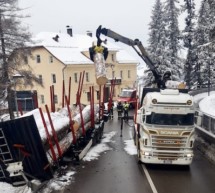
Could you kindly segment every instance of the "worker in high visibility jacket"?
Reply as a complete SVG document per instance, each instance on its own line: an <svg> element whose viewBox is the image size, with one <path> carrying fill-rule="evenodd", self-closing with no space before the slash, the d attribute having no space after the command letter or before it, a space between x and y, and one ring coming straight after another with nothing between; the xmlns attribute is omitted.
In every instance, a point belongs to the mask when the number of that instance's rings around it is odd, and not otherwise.
<svg viewBox="0 0 215 193"><path fill-rule="evenodd" d="M129 105L126 101L123 105L124 114L124 118L127 122L128 121L128 117Z"/></svg>

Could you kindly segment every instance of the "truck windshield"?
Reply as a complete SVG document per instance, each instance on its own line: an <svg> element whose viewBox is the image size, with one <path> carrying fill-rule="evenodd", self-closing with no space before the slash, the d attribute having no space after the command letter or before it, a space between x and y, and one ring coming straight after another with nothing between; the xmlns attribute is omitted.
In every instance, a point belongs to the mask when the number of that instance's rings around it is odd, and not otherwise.
<svg viewBox="0 0 215 193"><path fill-rule="evenodd" d="M120 97L131 97L133 92L131 91L123 91L120 93Z"/></svg>
<svg viewBox="0 0 215 193"><path fill-rule="evenodd" d="M178 114L161 114L153 113L152 111L151 115L146 116L146 123L150 124L163 125L193 125L194 123L194 114L188 114L184 115Z"/></svg>

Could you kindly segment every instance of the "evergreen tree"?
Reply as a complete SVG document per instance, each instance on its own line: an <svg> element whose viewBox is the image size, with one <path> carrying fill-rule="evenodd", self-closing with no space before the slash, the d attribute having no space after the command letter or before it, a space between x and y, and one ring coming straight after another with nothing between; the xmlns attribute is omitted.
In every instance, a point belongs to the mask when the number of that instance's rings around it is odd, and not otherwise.
<svg viewBox="0 0 215 193"><path fill-rule="evenodd" d="M179 28L178 19L180 11L178 7L176 6L178 2L178 0L167 0L165 1L164 12L164 18L166 33L166 47L165 51L167 60L165 66L166 64L166 69L171 69L172 75L172 79L175 80L179 80L182 78L183 70L183 64L182 60L179 56L179 52L180 52L182 47L180 44L181 34Z"/></svg>
<svg viewBox="0 0 215 193"><path fill-rule="evenodd" d="M214 65L212 65L215 61L214 55L215 49L214 50L215 45L214 38L214 28L215 24L214 17L215 19L214 1L208 0L203 0L201 4L200 11L199 11L197 27L196 34L196 43L198 47L197 48L198 60L197 67L199 71L197 80L199 85L207 86L211 81L213 84L214 80L210 77L214 77Z"/></svg>
<svg viewBox="0 0 215 193"><path fill-rule="evenodd" d="M194 40L195 20L196 16L195 15L195 7L194 0L184 0L185 3L183 7L183 11L187 12L187 17L186 15L185 21L186 25L184 31L183 29L183 33L184 47L187 48L187 57L185 62L184 71L184 79L189 89L193 84L195 81L195 77L194 65L196 61L197 56L196 53L196 48L193 42Z"/></svg>
<svg viewBox="0 0 215 193"><path fill-rule="evenodd" d="M26 28L21 25L20 19L23 18L19 13L21 11L17 5L17 0L0 0L0 39L1 37L0 46L0 88L0 96L7 96L8 108L11 120L14 116L12 106L12 101L14 101L13 90L14 86L13 75L18 74L25 78L24 79L26 84L32 84L32 81L35 81L39 83L39 79L33 75L30 69L27 64L22 69L20 66L23 62L25 60L26 56L30 54L30 50L26 48L26 44L31 41L31 35Z"/></svg>
<svg viewBox="0 0 215 193"><path fill-rule="evenodd" d="M163 18L164 13L163 12L163 5L160 0L157 0L153 8L152 13L151 21L149 25L149 43L148 50L150 54L150 56L156 67L157 66L158 67L158 71L160 71L161 75L166 71L166 64L168 61L166 57L167 57L167 55L165 51L166 47L166 37L165 24ZM152 73L148 73L147 75L146 84L147 86L153 83L153 77Z"/></svg>

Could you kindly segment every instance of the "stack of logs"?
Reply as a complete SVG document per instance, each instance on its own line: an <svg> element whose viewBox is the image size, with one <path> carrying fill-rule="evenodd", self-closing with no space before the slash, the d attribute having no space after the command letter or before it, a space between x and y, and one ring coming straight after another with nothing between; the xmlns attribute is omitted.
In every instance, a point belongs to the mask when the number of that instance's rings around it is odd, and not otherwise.
<svg viewBox="0 0 215 193"><path fill-rule="evenodd" d="M62 154L65 153L71 145L73 143L73 136L70 128L70 121L67 122L61 125L65 125L60 128L59 128L56 130L56 136L57 136L58 144L55 143L53 139L54 139L53 134L51 132L49 132L50 136L53 145L53 148L57 158L60 158L58 147L60 148L60 154ZM81 114L80 111L78 107L72 107L71 109L72 121L73 122L73 129L75 134L76 139L79 139L83 135L83 128L82 129ZM82 107L82 117L83 117L84 129L86 131L91 128L91 114L90 111L92 110L90 109L90 105L87 106L86 107ZM48 140L47 137L41 137L45 150L47 152L47 156L50 162L52 162L53 161L53 156L50 148L50 144ZM98 121L99 105L94 105L94 121ZM53 121L53 125L55 127L55 124L59 123L60 121L65 121L65 116L68 116L68 114L63 116L62 116L63 118L62 120L58 119ZM59 113L64 113L59 111ZM58 144L60 145L57 147ZM68 110L67 113L68 113Z"/></svg>

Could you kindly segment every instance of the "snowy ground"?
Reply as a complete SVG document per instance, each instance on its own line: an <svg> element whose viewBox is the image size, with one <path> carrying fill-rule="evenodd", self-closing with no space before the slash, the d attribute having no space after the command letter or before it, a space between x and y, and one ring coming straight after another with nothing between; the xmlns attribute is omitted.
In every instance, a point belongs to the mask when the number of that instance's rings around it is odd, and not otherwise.
<svg viewBox="0 0 215 193"><path fill-rule="evenodd" d="M41 192L42 193L50 193L54 191L58 191L62 190L62 188L68 185L73 181L76 179L74 179L74 175L76 172L74 168L73 167L73 171L68 169L69 168L61 168L61 171L64 171L63 175L61 175L57 171L53 179L48 182ZM108 146L109 141L114 143L115 142L111 139L117 134L114 131L109 133L104 134L100 144L96 144L98 145L92 147L87 154L83 159L83 161L90 161L98 159L101 154L106 152L107 151L112 150L112 148ZM15 187L7 183L0 182L0 193L32 193L32 190L28 187L27 186ZM137 153L136 148L134 145L133 140L125 140L125 150L129 155L133 155Z"/></svg>
<svg viewBox="0 0 215 193"><path fill-rule="evenodd" d="M206 93L202 93L194 96L194 102L199 104L199 108L202 112L215 117L215 91L211 91L209 97L207 91Z"/></svg>
<svg viewBox="0 0 215 193"><path fill-rule="evenodd" d="M198 104L200 111L204 112L203 113L208 115L214 118L215 120L215 91L211 91L209 95L208 96L208 92L200 94L194 96L194 101ZM200 136L199 135L196 139L195 146L198 150L202 152L203 155L213 163L215 163L215 144L208 143L207 140L206 140Z"/></svg>
<svg viewBox="0 0 215 193"><path fill-rule="evenodd" d="M70 184L74 179L75 169L72 170L67 168L62 168L62 171L65 171L63 175L56 174L53 179L48 182L46 186L41 193L50 193L54 191L59 191L65 186ZM108 146L108 142L115 142L111 140L113 136L116 135L116 132L109 132L111 133L104 134L104 138L102 139L101 143L91 148L83 160L86 161L90 161L98 159L101 154L107 151L113 150L112 149L112 148ZM210 92L210 96L208 96L208 93L204 93L194 96L194 101L199 104L199 106L200 110L215 117L215 91L211 91L213 92ZM7 183L0 182L0 193L32 193L32 191L29 187L25 186L19 187L14 187L11 185ZM125 140L124 142L125 146L124 149L129 155L133 155L137 154L137 152L136 148L132 139L130 140Z"/></svg>

